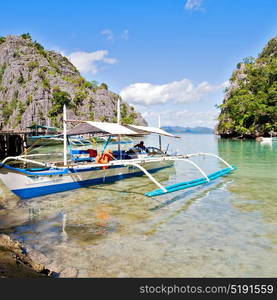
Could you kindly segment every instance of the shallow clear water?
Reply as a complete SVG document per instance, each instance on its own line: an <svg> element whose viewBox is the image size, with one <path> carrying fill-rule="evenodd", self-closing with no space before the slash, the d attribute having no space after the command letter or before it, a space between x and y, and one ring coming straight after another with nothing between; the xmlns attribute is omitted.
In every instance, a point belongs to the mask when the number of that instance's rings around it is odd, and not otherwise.
<svg viewBox="0 0 277 300"><path fill-rule="evenodd" d="M157 189L146 177L132 178L112 184L86 188L27 200L19 200L0 185L2 192L0 196L6 205L5 209L0 210L0 231L7 232L24 243L29 251L33 249L42 252L46 266L58 269L74 270L70 276L85 277L277 277L277 198L276 194L277 164L277 142L270 146L261 144L255 141L239 141L223 140L213 135L187 135L175 140L163 138L164 148L170 142L169 151L181 153L204 152L216 153L229 162L237 166L238 170L207 185L173 193L153 199L144 196L144 192ZM176 162L174 168L161 171L154 176L166 185L200 177L198 171L185 162ZM213 172L225 166L214 158L194 159L206 172ZM146 145L157 145L158 137L148 137L145 141Z"/></svg>

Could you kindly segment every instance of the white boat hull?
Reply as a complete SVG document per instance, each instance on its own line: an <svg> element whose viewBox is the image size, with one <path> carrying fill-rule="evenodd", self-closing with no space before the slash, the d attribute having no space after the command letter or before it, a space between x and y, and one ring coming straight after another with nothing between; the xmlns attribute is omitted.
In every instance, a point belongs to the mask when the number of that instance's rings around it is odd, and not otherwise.
<svg viewBox="0 0 277 300"><path fill-rule="evenodd" d="M140 176L144 174L140 170L133 166L128 166L120 165L112 166L106 169L100 167L84 166L78 166L66 169L64 171L50 170L35 172L24 171L24 169L9 168L8 166L3 166L0 170L0 178L7 187L16 195L23 199L31 198L40 196L79 188L87 186L109 183L126 178L134 176ZM141 164L149 173L153 173L165 168L171 167L173 165L173 161L160 161L158 162L146 162Z"/></svg>

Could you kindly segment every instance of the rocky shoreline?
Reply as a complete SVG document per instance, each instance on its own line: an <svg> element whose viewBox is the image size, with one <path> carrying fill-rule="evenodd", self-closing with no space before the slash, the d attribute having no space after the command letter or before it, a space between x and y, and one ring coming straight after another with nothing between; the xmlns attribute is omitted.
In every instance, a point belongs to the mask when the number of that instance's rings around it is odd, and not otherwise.
<svg viewBox="0 0 277 300"><path fill-rule="evenodd" d="M4 186L0 183L0 220L1 218L0 227L0 278L76 278L78 274L78 269L74 267L65 265L58 262L47 256L43 253L17 240L21 237L14 239L10 233L14 230L11 229L19 226L25 222L25 218L21 219L19 216L15 218L11 215L7 214L9 210L13 210L17 205L17 201L15 197L8 192ZM6 218L9 218L8 225L6 225Z"/></svg>
<svg viewBox="0 0 277 300"><path fill-rule="evenodd" d="M78 273L77 268L68 267L58 264L52 261L42 253L36 250L30 249L25 247L18 241L12 239L6 234L0 233L0 278L76 278Z"/></svg>
<svg viewBox="0 0 277 300"><path fill-rule="evenodd" d="M22 244L17 241L13 241L8 235L4 234L0 234L0 278L48 278L55 277L55 272L48 269L42 264L34 262L26 251Z"/></svg>

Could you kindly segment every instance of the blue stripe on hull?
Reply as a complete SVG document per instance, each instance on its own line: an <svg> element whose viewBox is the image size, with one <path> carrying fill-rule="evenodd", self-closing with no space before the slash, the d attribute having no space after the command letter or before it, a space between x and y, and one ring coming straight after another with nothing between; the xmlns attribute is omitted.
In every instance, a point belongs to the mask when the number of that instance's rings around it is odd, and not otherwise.
<svg viewBox="0 0 277 300"><path fill-rule="evenodd" d="M139 170L138 172L134 172L125 174L121 174L110 176L105 177L105 180L103 180L103 177L86 180L82 181L67 183L46 186L31 188L12 190L12 192L21 198L24 199L32 198L55 193L76 189L92 185L111 183L124 178L129 178L135 176L141 176L145 174ZM162 169L168 168L172 166L165 166L163 167L155 168L147 171L150 173L154 173Z"/></svg>

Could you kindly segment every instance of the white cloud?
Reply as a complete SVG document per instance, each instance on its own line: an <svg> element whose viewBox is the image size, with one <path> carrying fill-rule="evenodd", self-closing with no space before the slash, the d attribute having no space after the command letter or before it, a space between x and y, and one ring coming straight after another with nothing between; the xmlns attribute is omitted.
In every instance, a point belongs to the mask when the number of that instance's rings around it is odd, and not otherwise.
<svg viewBox="0 0 277 300"><path fill-rule="evenodd" d="M128 29L124 29L122 33L120 34L116 34L110 29L105 29L100 32L100 33L106 37L106 40L113 41L120 39L123 40L128 40L129 36L129 31Z"/></svg>
<svg viewBox="0 0 277 300"><path fill-rule="evenodd" d="M208 94L216 91L223 88L223 84L213 86L205 81L195 86L190 79L183 79L181 80L168 83L167 84L157 85L149 83L135 83L128 86L121 90L120 95L123 100L137 104L152 105L158 104L162 104L167 102L172 101L176 103L187 103L200 100L204 96Z"/></svg>
<svg viewBox="0 0 277 300"><path fill-rule="evenodd" d="M202 0L187 0L185 4L185 9L188 10L199 10L201 8Z"/></svg>
<svg viewBox="0 0 277 300"><path fill-rule="evenodd" d="M128 40L129 36L129 32L128 29L125 29L121 35L121 38L125 40Z"/></svg>
<svg viewBox="0 0 277 300"><path fill-rule="evenodd" d="M100 33L105 36L106 36L106 39L109 40L114 40L114 35L112 31L113 30L107 29L105 29L100 32Z"/></svg>
<svg viewBox="0 0 277 300"><path fill-rule="evenodd" d="M210 127L214 127L217 121L218 111L214 110L204 111L200 111L196 112L184 110L182 111L176 111L175 115L178 122L177 124L183 124L189 127L204 126Z"/></svg>
<svg viewBox="0 0 277 300"><path fill-rule="evenodd" d="M99 63L113 64L117 62L118 61L114 58L107 57L109 51L105 50L97 50L99 51L91 52L74 52L68 55L67 57L77 68L80 72L89 73L95 74L99 69Z"/></svg>
<svg viewBox="0 0 277 300"><path fill-rule="evenodd" d="M53 51L54 51L62 55L62 56L66 56L65 52L63 52L65 51L58 47L52 47Z"/></svg>
<svg viewBox="0 0 277 300"><path fill-rule="evenodd" d="M230 86L230 82L228 79L226 82L225 80L222 84L222 88L224 88L224 89Z"/></svg>

